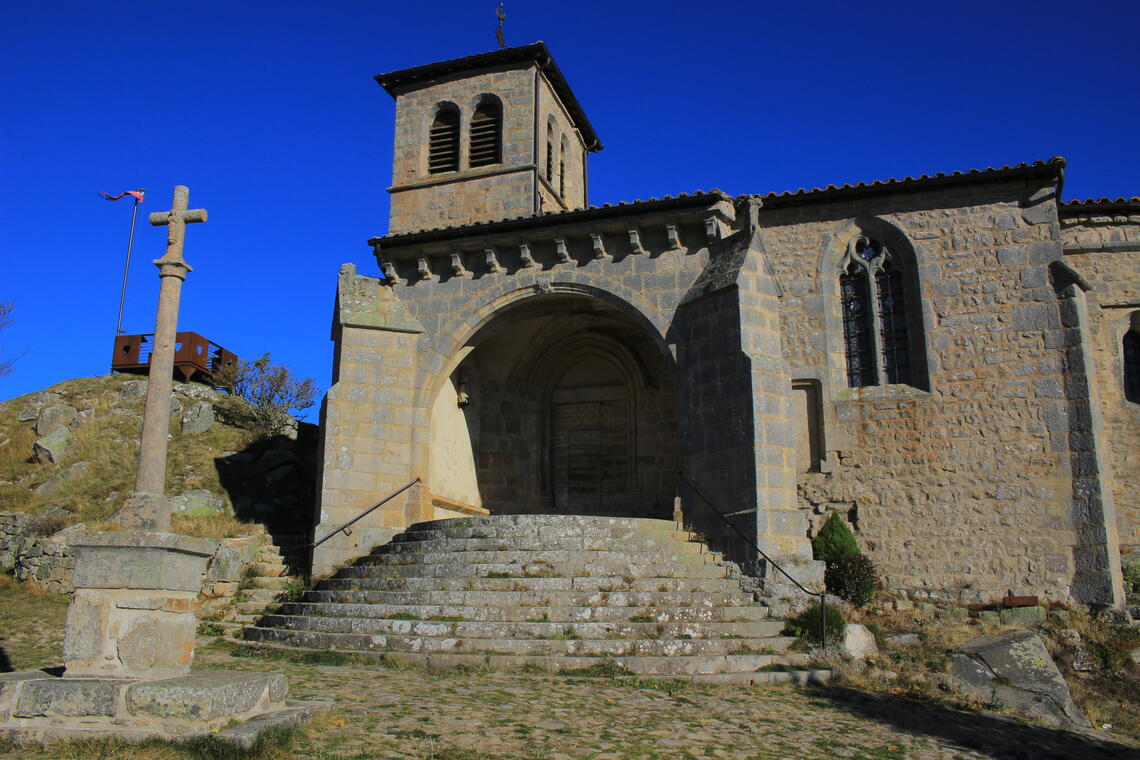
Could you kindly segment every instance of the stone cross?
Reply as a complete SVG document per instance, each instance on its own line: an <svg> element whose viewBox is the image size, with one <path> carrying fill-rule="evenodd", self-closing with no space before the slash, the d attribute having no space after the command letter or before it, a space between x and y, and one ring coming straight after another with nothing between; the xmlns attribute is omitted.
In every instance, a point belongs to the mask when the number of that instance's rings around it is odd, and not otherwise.
<svg viewBox="0 0 1140 760"><path fill-rule="evenodd" d="M187 274L192 270L182 256L186 224L206 222L208 213L203 209L188 209L188 187L179 185L174 188L172 209L167 212L156 212L149 215L150 225L168 227L168 241L165 256L153 262L159 268L160 288L153 348L151 357L135 488L118 518L124 528L154 531L169 531L171 521L170 510L165 500L165 477L173 370L181 285Z"/></svg>

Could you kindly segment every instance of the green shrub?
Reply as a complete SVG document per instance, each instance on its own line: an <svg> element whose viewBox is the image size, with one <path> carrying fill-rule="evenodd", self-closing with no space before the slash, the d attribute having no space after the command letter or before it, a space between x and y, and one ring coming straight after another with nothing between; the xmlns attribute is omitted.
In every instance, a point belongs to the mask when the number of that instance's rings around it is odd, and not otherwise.
<svg viewBox="0 0 1140 760"><path fill-rule="evenodd" d="M822 526L817 534L812 540L813 553L816 560L821 560L829 563L841 556L860 554L860 550L855 538L845 520L837 512L832 512Z"/></svg>
<svg viewBox="0 0 1140 760"><path fill-rule="evenodd" d="M879 573L871 559L863 554L841 555L827 562L825 573L825 583L827 591L860 608L870 602L879 583Z"/></svg>
<svg viewBox="0 0 1140 760"><path fill-rule="evenodd" d="M1130 595L1135 595L1140 594L1140 560L1127 561L1123 565L1123 574L1126 593Z"/></svg>
<svg viewBox="0 0 1140 760"><path fill-rule="evenodd" d="M821 644L820 632L819 607L818 602L814 604L786 622L783 634L794 636L812 645L817 646ZM824 605L824 618L826 626L826 644L836 644L842 642L846 624L839 609L831 605Z"/></svg>

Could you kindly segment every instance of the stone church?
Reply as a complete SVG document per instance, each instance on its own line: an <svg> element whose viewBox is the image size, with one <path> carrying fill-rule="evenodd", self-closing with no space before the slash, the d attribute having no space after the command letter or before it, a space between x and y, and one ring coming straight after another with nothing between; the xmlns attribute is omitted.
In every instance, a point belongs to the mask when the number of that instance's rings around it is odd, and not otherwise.
<svg viewBox="0 0 1140 760"><path fill-rule="evenodd" d="M371 240L382 277L359 275L350 263L340 268L333 324L334 372L323 413L323 459L313 571L324 575L418 521L493 513L585 514L686 519L737 559L765 574L752 543L791 569L812 575L810 533L833 510L848 520L890 589L969 603L993 601L1011 591L1100 606L1123 602L1121 560L1140 551L1140 500L1135 489L1140 431L1140 199L1062 201L1065 160L734 198L716 191L601 206L589 206L587 159L603 145L545 45L537 43L381 74L375 80L397 101L389 233ZM413 484L344 531L335 530L408 483Z"/></svg>

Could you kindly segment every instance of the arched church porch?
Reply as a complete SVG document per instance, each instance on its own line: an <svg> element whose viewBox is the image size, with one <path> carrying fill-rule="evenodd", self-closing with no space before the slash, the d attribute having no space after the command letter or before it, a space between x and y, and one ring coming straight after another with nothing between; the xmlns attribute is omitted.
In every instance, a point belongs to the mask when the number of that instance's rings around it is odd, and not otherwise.
<svg viewBox="0 0 1140 760"><path fill-rule="evenodd" d="M427 483L433 496L503 514L549 513L669 518L677 491L678 449L678 411L672 359L646 329L621 310L601 300L580 295L552 294L523 300L496 313L468 339L450 361L451 371L443 378L431 404Z"/></svg>

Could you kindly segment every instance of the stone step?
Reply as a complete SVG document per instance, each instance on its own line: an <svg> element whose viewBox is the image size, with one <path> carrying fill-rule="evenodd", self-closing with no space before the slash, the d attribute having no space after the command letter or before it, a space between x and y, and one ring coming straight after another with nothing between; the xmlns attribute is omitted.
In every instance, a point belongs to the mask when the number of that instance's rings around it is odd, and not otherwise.
<svg viewBox="0 0 1140 760"><path fill-rule="evenodd" d="M556 577L573 578L583 577L634 578L728 578L726 567L709 564L680 564L671 562L604 564L598 563L561 565L550 563L472 562L464 563L442 561L437 564L378 565L363 565L340 568L335 575L339 578L394 577Z"/></svg>
<svg viewBox="0 0 1140 760"><path fill-rule="evenodd" d="M284 615L308 615L328 617L387 618L403 616L407 619L499 622L536 621L569 622L589 621L611 623L626 623L638 618L650 617L654 623L680 622L769 623L779 628L784 625L783 621L769 620L767 608L758 606L682 607L631 607L591 606L585 607L559 606L527 607L489 605L471 606L413 604L399 605L290 602L282 604L277 612ZM252 614L264 611L264 606L258 608L252 603L238 604L238 612Z"/></svg>
<svg viewBox="0 0 1140 760"><path fill-rule="evenodd" d="M296 614L271 614L260 617L257 624L261 627L344 633L402 635L436 638L479 639L555 639L564 638L591 639L640 639L681 640L692 639L753 640L762 638L776 640L785 625L782 621L745 622L724 622L704 621L670 622L518 621L462 621L416 620L368 617L337 617ZM788 638L780 638L779 642L789 642Z"/></svg>
<svg viewBox="0 0 1140 760"><path fill-rule="evenodd" d="M527 565L535 563L552 565L556 567L601 565L619 568L632 564L641 565L655 565L668 564L686 567L697 567L722 562L719 554L655 550L615 549L612 543L608 549L550 549L500 548L505 542L491 541L488 549L471 551L457 550L429 551L391 551L375 552L355 560L352 566L402 566L412 564L510 564ZM680 546L697 546L690 544L681 544Z"/></svg>
<svg viewBox="0 0 1140 760"><path fill-rule="evenodd" d="M751 598L741 593L667 592L561 592L555 591L538 594L527 591L420 591L409 592L330 587L323 581L320 589L303 593L300 601L320 603L460 605L464 606L547 607L555 606L570 607L608 606L615 607L688 607L705 608L728 607L747 607L752 605Z"/></svg>
<svg viewBox="0 0 1140 760"><path fill-rule="evenodd" d="M828 680L831 674L830 670L808 669L810 662L808 655L792 653L775 655L733 655L679 658L638 656L613 658L607 657L555 656L536 658L522 656L450 653L393 653L369 650L337 650L363 657L373 657L396 665L417 665L436 669L457 668L488 668L505 671L538 668L549 673L563 673L611 664L637 677L654 677L704 683L783 683L787 682L816 683ZM301 652L328 651L324 649L262 642L258 646L273 650ZM788 672L757 670L772 665L804 669ZM579 676L588 677L588 673L572 673Z"/></svg>
<svg viewBox="0 0 1140 760"><path fill-rule="evenodd" d="M279 563L275 562L271 563L263 559L255 565L258 573L258 577L279 577L289 575L289 568L283 563Z"/></svg>
<svg viewBox="0 0 1140 760"><path fill-rule="evenodd" d="M618 544L628 541L654 541L662 544L677 545L701 542L698 536L688 531L679 530L671 522L662 527L646 528L621 528L586 526L576 528L556 529L545 526L534 527L514 525L475 525L467 524L427 530L410 529L393 537L390 543L412 545L433 540L476 540L523 541L539 537L544 537L559 541L575 540L592 542L602 540Z"/></svg>
<svg viewBox="0 0 1140 760"><path fill-rule="evenodd" d="M550 656L654 656L675 658L679 661L695 657L746 654L770 658L784 650L791 639L782 638L700 639L590 639L565 638L549 639L475 638L464 639L411 635L346 633L266 627L258 625L247 627L244 632L246 640L282 643L315 648L427 653L436 652L450 652L515 655L545 657ZM770 659L757 667L776 661Z"/></svg>
<svg viewBox="0 0 1140 760"><path fill-rule="evenodd" d="M284 590L293 580L291 577L281 576L274 577L270 576L254 576L248 582L250 588L261 589Z"/></svg>
<svg viewBox="0 0 1140 760"><path fill-rule="evenodd" d="M585 578L559 577L410 577L353 579L335 578L319 581L316 587L341 589L359 587L372 590L413 591L473 591L477 590L550 592L557 591L600 592L604 593L625 592L691 592L740 594L752 597L741 590L738 580L730 578L614 578L598 576Z"/></svg>
<svg viewBox="0 0 1140 760"><path fill-rule="evenodd" d="M427 530L438 530L451 531L469 528L488 529L516 528L553 535L569 535L575 533L601 533L619 531L674 531L677 524L671 520L644 518L562 514L493 514L485 516L458 518L450 518L414 523L405 529L406 534Z"/></svg>
<svg viewBox="0 0 1140 760"><path fill-rule="evenodd" d="M239 593L244 602L250 602L264 604L276 601L281 595L281 591L276 589L256 588L244 588Z"/></svg>
<svg viewBox="0 0 1140 760"><path fill-rule="evenodd" d="M277 606L274 599L267 602L261 601L245 601L236 603L233 608L236 615L257 615L264 614L268 608Z"/></svg>
<svg viewBox="0 0 1140 760"><path fill-rule="evenodd" d="M508 538L440 537L417 540L392 541L373 550L372 555L417 553L511 551L611 551L616 548L626 552L665 554L695 554L719 557L719 553L711 552L705 544L698 542L680 541L669 539L630 538L617 542L611 537L603 536L565 537L528 535Z"/></svg>

